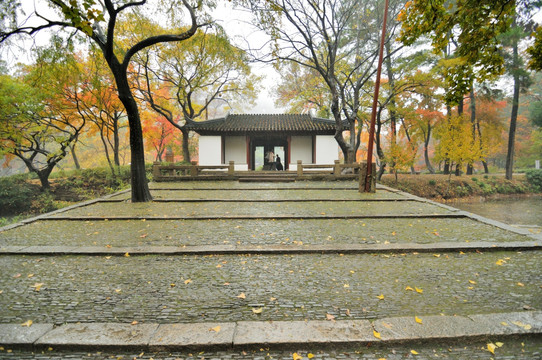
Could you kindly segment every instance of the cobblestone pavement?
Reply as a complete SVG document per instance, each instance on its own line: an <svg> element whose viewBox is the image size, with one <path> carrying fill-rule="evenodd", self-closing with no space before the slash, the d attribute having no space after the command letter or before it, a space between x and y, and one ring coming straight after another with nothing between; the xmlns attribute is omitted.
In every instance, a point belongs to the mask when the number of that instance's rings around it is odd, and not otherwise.
<svg viewBox="0 0 542 360"><path fill-rule="evenodd" d="M394 316L463 315L542 310L542 251L530 249L522 251L512 249L505 251L467 251L416 253L343 254L205 255L176 256L154 255L97 256L49 254L45 255L0 255L0 323L20 324L30 319L35 323L111 322L116 323L166 323L258 321L377 319ZM134 204L124 201L126 194L110 197L121 201L102 201L47 216L39 220L0 232L0 246L95 246L100 247L222 245L295 246L355 244L423 244L483 242L490 244L539 241L531 237L467 217L458 217L458 210L381 188L376 194L358 194L356 182L345 182L247 183L231 182L196 182L152 184L153 193L161 202ZM416 345L417 358L493 359L485 347L488 340L507 344L495 351L498 359L536 359L542 350L542 339L522 336L517 338L487 339L464 343L429 342ZM261 351L245 350L205 353L86 353L54 350L34 353L0 347L0 359L79 359L125 358L186 359L291 359L294 351L273 349ZM340 350L304 349L299 353L307 359L310 351L318 359L400 359L414 355L409 344L383 348L350 346ZM219 217L211 220L191 219L170 220L170 216L182 217L201 216ZM373 218L378 216L409 214L409 218ZM295 219L280 219L283 215L300 217ZM114 220L114 216L125 216L126 220ZM88 215L98 218L89 222ZM345 217L332 219L325 216Z"/></svg>
<svg viewBox="0 0 542 360"><path fill-rule="evenodd" d="M388 199L402 199L405 197L393 192L383 190L379 190L377 194L360 194L357 189L353 188L348 189L344 188L314 189L295 189L287 188L261 189L232 189L226 191L222 190L202 189L171 189L167 190L155 189L151 190L154 200L171 199L219 199L228 200L232 199L241 200L302 200L308 199L323 200L344 200L348 199L355 200ZM112 197L112 199L129 199L131 195L129 192Z"/></svg>
<svg viewBox="0 0 542 360"><path fill-rule="evenodd" d="M282 202L184 202L161 203L157 202L143 203L98 203L75 209L54 216L66 217L102 216L114 218L116 216L152 217L165 218L172 216L265 216L269 217L278 216L313 216L326 215L347 216L397 215L402 214L450 214L454 212L439 206L415 201L381 202L374 201L360 202L338 200L336 201Z"/></svg>
<svg viewBox="0 0 542 360"><path fill-rule="evenodd" d="M0 247L9 245L31 246L35 245L80 246L173 246L238 244L267 245L363 244L408 243L427 244L443 242L453 242L462 243L480 241L493 243L530 240L523 235L515 234L502 229L466 218L385 219L372 219L276 219L268 220L256 219L210 220L206 221L192 220L171 220L149 221L136 220L84 221L79 223L69 220L39 221L14 229L0 232ZM469 232L457 232L463 228L468 228Z"/></svg>
<svg viewBox="0 0 542 360"><path fill-rule="evenodd" d="M139 321L167 323L207 321L212 322L250 320L325 320L328 313L339 319L373 319L388 316L445 315L521 311L524 306L542 309L542 276L539 265L542 261L542 253L497 252L482 254L474 252L449 254L331 255L269 255L251 256L243 255L167 257L163 256L99 257L69 256L39 257L4 256L0 258L1 270L0 293L1 316L4 322L17 323L31 319L35 322L61 324L67 322L126 322ZM260 314L254 314L253 309L264 309ZM42 284L37 292L36 283Z"/></svg>
<svg viewBox="0 0 542 360"><path fill-rule="evenodd" d="M529 336L520 338L498 337L492 337L475 341L437 341L430 344L425 343L410 345L395 344L383 347L378 345L341 347L326 349L299 349L275 350L267 348L253 349L241 349L226 351L187 351L171 352L119 351L83 352L50 349L32 352L4 348L0 353L0 359L20 360L63 359L100 360L106 359L123 360L177 360L234 359L247 360L251 359L264 360L292 360L295 352L303 360L311 359L324 360L345 360L349 359L366 360L376 360L380 359L393 360L414 359L431 360L435 359L486 360L497 359L501 360L512 359L537 360L542 359L542 341L540 337ZM487 343L502 343L501 347L494 350L495 354L490 353L487 349Z"/></svg>

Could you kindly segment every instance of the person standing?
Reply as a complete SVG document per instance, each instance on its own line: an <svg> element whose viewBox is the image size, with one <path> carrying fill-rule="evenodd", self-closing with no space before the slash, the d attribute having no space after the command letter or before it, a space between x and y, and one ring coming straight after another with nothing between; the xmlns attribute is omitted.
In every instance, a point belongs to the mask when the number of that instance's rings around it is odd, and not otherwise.
<svg viewBox="0 0 542 360"><path fill-rule="evenodd" d="M276 155L276 160L275 164L276 170L281 171L285 170L284 169L280 159L279 155Z"/></svg>
<svg viewBox="0 0 542 360"><path fill-rule="evenodd" d="M276 170L275 160L275 156L273 150L270 150L268 154L268 162L270 166L270 170Z"/></svg>

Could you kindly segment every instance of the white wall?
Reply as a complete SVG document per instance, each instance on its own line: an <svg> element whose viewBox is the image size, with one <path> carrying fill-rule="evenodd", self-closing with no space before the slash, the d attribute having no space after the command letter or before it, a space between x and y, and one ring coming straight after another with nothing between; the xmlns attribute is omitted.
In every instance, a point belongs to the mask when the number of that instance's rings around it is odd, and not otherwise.
<svg viewBox="0 0 542 360"><path fill-rule="evenodd" d="M246 136L225 136L225 164L229 164L229 161L234 161L235 165L235 170L248 170L248 165L246 161L247 157L246 150L247 147L246 142Z"/></svg>
<svg viewBox="0 0 542 360"><path fill-rule="evenodd" d="M316 135L316 155L315 164L334 164L334 161L339 159L339 148L338 144L333 135Z"/></svg>
<svg viewBox="0 0 542 360"><path fill-rule="evenodd" d="M289 170L294 171L297 169L297 161L300 160L305 164L312 164L312 136L292 136L290 146L290 161Z"/></svg>
<svg viewBox="0 0 542 360"><path fill-rule="evenodd" d="M222 151L221 136L203 136L199 135L199 165L222 165L221 153Z"/></svg>

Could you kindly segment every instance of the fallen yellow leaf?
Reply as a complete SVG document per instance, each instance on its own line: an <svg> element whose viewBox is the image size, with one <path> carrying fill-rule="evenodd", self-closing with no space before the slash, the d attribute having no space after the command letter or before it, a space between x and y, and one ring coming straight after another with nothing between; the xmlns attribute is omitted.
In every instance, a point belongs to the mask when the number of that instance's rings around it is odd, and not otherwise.
<svg viewBox="0 0 542 360"><path fill-rule="evenodd" d="M138 323L138 321L134 321L130 324L133 325L137 325Z"/></svg>
<svg viewBox="0 0 542 360"><path fill-rule="evenodd" d="M471 284L476 284L476 281L470 280L467 281Z"/></svg>
<svg viewBox="0 0 542 360"><path fill-rule="evenodd" d="M274 297L272 297L271 296L270 301L275 301L278 299Z"/></svg>
<svg viewBox="0 0 542 360"><path fill-rule="evenodd" d="M41 288L44 284L42 283L36 283L31 287L34 287L34 290L37 292L39 292Z"/></svg>
<svg viewBox="0 0 542 360"><path fill-rule="evenodd" d="M408 286L404 289L407 291L414 291L414 289L412 287Z"/></svg>
<svg viewBox="0 0 542 360"><path fill-rule="evenodd" d="M209 331L213 331L218 333L219 331L220 333L221 327L222 326L215 326L217 327L210 328Z"/></svg>
<svg viewBox="0 0 542 360"><path fill-rule="evenodd" d="M130 257L130 255L127 251L124 255L126 257Z"/></svg>
<svg viewBox="0 0 542 360"><path fill-rule="evenodd" d="M314 354L310 353L309 354L308 352L307 357L310 359L314 358Z"/></svg>
<svg viewBox="0 0 542 360"><path fill-rule="evenodd" d="M496 347L496 345L492 343L488 343L490 344L487 344L487 350L493 354L495 354L494 351Z"/></svg>
<svg viewBox="0 0 542 360"><path fill-rule="evenodd" d="M442 255L439 254L433 254L433 256L438 258Z"/></svg>
<svg viewBox="0 0 542 360"><path fill-rule="evenodd" d="M246 297L245 293L242 293L238 295L237 298L244 299L246 299Z"/></svg>
<svg viewBox="0 0 542 360"><path fill-rule="evenodd" d="M502 266L505 262L503 259L499 259L496 263L496 265Z"/></svg>
<svg viewBox="0 0 542 360"><path fill-rule="evenodd" d="M413 350L411 350L411 354L416 355L420 354L416 351L414 350Z"/></svg>
<svg viewBox="0 0 542 360"><path fill-rule="evenodd" d="M501 342L496 342L495 345L500 348L501 347L505 344Z"/></svg>
<svg viewBox="0 0 542 360"><path fill-rule="evenodd" d="M374 330L373 329L373 334L375 338L381 339L381 334L378 332Z"/></svg>
<svg viewBox="0 0 542 360"><path fill-rule="evenodd" d="M192 280L190 279L188 279L184 281L184 284L188 284L192 282Z"/></svg>
<svg viewBox="0 0 542 360"><path fill-rule="evenodd" d="M349 288L349 284L344 284L343 288L344 287L345 288Z"/></svg>
<svg viewBox="0 0 542 360"><path fill-rule="evenodd" d="M385 299L383 298L385 298L383 294L376 296L378 299L383 300Z"/></svg>
<svg viewBox="0 0 542 360"><path fill-rule="evenodd" d="M293 360L301 360L302 358L302 356L298 355L300 354L294 353L293 354Z"/></svg>
<svg viewBox="0 0 542 360"><path fill-rule="evenodd" d="M423 289L415 287L415 291L419 293L423 293Z"/></svg>
<svg viewBox="0 0 542 360"><path fill-rule="evenodd" d="M420 324L422 324L422 319L418 318L420 317L415 316L415 321Z"/></svg>
<svg viewBox="0 0 542 360"><path fill-rule="evenodd" d="M519 282L518 281L517 285L523 287L525 286L523 283Z"/></svg>
<svg viewBox="0 0 542 360"><path fill-rule="evenodd" d="M335 319L335 316L334 316L330 314L326 314L326 319L331 321Z"/></svg>
<svg viewBox="0 0 542 360"><path fill-rule="evenodd" d="M255 314L261 314L263 310L263 308L253 308L252 311Z"/></svg>
<svg viewBox="0 0 542 360"><path fill-rule="evenodd" d="M27 320L27 321L21 324L21 326L23 326L30 327L33 323L33 321L31 320Z"/></svg>

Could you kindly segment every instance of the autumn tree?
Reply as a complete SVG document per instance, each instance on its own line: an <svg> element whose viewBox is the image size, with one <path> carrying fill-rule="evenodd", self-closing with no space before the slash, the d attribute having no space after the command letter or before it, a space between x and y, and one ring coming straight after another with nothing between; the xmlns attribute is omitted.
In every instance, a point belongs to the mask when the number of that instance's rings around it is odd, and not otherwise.
<svg viewBox="0 0 542 360"><path fill-rule="evenodd" d="M23 68L24 76L18 79L3 74L0 84L0 97L2 101L0 136L2 152L11 154L21 159L30 172L35 172L40 180L42 189L49 189L49 176L55 167L67 154L71 145L76 142L85 125L85 119L79 116L77 109L80 96L80 76L81 72L75 57L69 53L74 49L64 46L61 38L53 37L52 46L39 48L36 63Z"/></svg>
<svg viewBox="0 0 542 360"><path fill-rule="evenodd" d="M178 131L167 119L153 112L148 111L142 114L143 124L144 138L148 147L154 149L155 153L155 161L162 162L164 153L168 147L174 149L180 149L180 142L176 138Z"/></svg>
<svg viewBox="0 0 542 360"><path fill-rule="evenodd" d="M183 157L185 161L190 162L189 139L189 125L197 119L201 119L213 102L224 101L230 106L238 100L252 102L255 98L255 88L258 78L252 75L245 52L232 45L227 34L217 27L214 33L201 30L189 39L181 43L164 44L141 54L136 61L138 65L138 90L141 97L151 108L182 132L182 143Z"/></svg>
<svg viewBox="0 0 542 360"><path fill-rule="evenodd" d="M514 85L513 105L510 124L506 174L509 180L512 176L515 126L520 85L519 60L517 49L520 23L526 24L534 11L541 6L542 2L523 0L515 1L501 0L497 1L483 0L469 0L453 5L443 0L414 0L408 2L399 18L403 21L402 40L405 44L410 44L421 36L427 36L431 39L434 50L442 53L451 43L455 48L454 62L446 79L449 85L447 96L451 103L461 103L464 95L471 91L475 80L481 83L503 73L505 66L504 51L501 51L506 44L500 40L508 38L508 45L511 50L511 66L507 68L514 73ZM534 53L540 51L540 43L535 41L530 50Z"/></svg>
<svg viewBox="0 0 542 360"><path fill-rule="evenodd" d="M17 35L33 35L45 29L58 28L66 30L75 30L85 35L99 47L115 80L119 98L125 108L127 114L130 132L132 201L139 202L152 200L146 179L142 130L138 106L131 89L127 71L133 56L140 51L159 43L183 41L191 37L202 24L197 23L195 9L187 0L173 1L168 8L171 17L175 17L175 11L181 5L190 15L189 27L178 28L172 32L152 34L130 45L122 46L116 41L116 33L119 17L136 9L154 10L156 15L160 9L150 9L146 0L135 1L93 0L74 1L58 0L48 0L44 3L55 10L49 15L34 13L28 19L32 19L0 31L0 44Z"/></svg>
<svg viewBox="0 0 542 360"><path fill-rule="evenodd" d="M120 166L120 157L121 129L127 127L125 108L118 98L115 82L102 56L98 54L99 50L91 46L84 66L85 76L82 86L82 94L80 102L80 114L85 117L91 125L86 136L91 136L98 135L102 144L107 162L113 175Z"/></svg>

